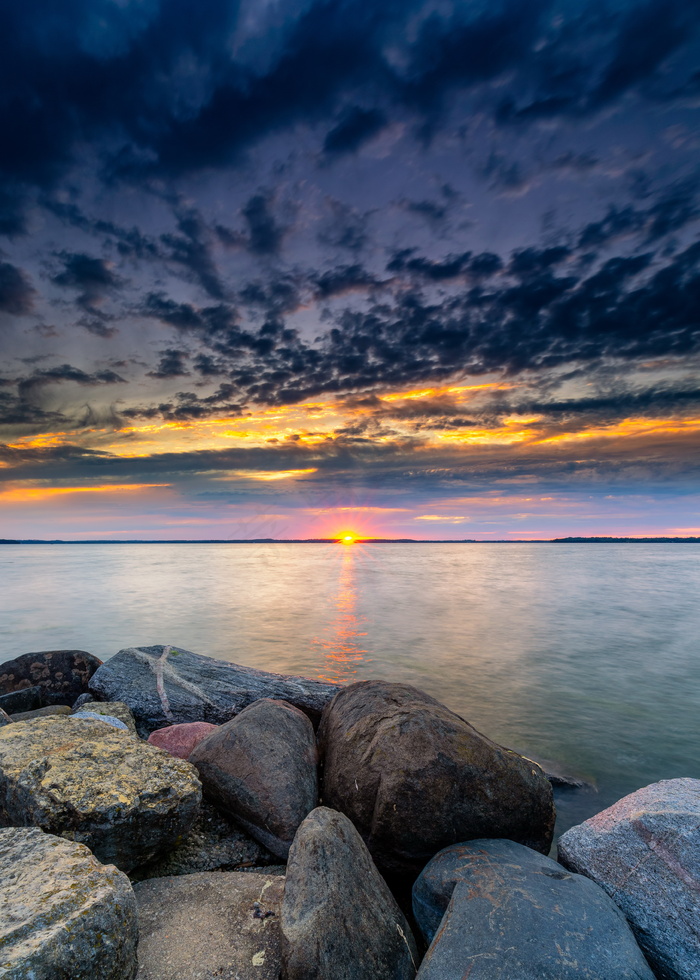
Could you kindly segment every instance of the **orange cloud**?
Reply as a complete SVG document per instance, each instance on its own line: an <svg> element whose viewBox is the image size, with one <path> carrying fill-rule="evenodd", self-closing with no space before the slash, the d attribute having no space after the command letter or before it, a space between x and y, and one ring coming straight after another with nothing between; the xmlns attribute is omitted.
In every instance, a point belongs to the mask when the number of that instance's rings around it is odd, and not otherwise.
<svg viewBox="0 0 700 980"><path fill-rule="evenodd" d="M470 518L466 516L460 515L447 516L443 515L422 515L414 517L414 520L429 521L434 521L450 523L462 523L470 520Z"/></svg>
<svg viewBox="0 0 700 980"><path fill-rule="evenodd" d="M25 502L49 499L59 496L80 493L113 493L130 492L156 488L162 488L172 486L167 483L157 484L114 484L94 486L44 487L16 487L0 492L0 502Z"/></svg>
<svg viewBox="0 0 700 980"><path fill-rule="evenodd" d="M260 481L274 481L292 478L306 475L317 472L317 468L309 468L273 471L260 471L244 470L232 471L231 476Z"/></svg>

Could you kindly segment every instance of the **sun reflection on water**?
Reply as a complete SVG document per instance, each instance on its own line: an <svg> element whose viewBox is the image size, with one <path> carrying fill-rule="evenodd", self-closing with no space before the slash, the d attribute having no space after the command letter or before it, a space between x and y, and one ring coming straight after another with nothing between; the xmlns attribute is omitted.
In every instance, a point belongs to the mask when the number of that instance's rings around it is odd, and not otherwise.
<svg viewBox="0 0 700 980"><path fill-rule="evenodd" d="M322 637L313 640L323 654L323 663L319 665L318 672L319 679L330 682L345 683L355 681L359 665L368 663L367 652L362 639L368 634L362 629L367 619L357 613L357 602L358 596L355 565L359 549L346 547L339 550L340 565L337 591L334 596L333 605L334 616L330 623L324 628Z"/></svg>

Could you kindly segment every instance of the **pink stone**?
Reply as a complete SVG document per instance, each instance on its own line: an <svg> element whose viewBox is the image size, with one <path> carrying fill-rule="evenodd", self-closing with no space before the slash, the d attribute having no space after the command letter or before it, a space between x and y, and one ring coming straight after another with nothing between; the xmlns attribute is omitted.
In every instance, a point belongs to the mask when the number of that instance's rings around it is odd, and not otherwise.
<svg viewBox="0 0 700 980"><path fill-rule="evenodd" d="M178 758L187 759L197 745L219 727L209 723L199 722L185 723L159 729L151 733L148 739L149 743L165 750Z"/></svg>

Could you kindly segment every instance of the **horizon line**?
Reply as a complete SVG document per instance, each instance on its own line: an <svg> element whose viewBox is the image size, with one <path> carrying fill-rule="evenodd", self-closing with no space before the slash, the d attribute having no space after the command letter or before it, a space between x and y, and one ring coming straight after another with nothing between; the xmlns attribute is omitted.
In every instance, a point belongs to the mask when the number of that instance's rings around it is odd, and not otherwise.
<svg viewBox="0 0 700 980"><path fill-rule="evenodd" d="M612 536L593 535L589 536L568 536L552 538L492 539L431 539L356 537L352 543L359 544L387 543L392 544L509 544L546 543L700 543L700 536L670 536L666 535L630 536ZM0 545L45 544L216 544L314 544L318 543L331 544L345 543L341 537L283 539L271 538L225 539L33 539L20 539L0 538Z"/></svg>

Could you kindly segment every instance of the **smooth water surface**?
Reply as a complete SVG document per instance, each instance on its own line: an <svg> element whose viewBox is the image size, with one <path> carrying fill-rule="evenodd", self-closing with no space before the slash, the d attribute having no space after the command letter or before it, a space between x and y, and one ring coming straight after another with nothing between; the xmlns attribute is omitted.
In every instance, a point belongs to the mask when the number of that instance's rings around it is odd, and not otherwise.
<svg viewBox="0 0 700 980"><path fill-rule="evenodd" d="M206 655L271 670L345 681L380 677L414 684L441 700L494 740L561 765L595 782L599 793L562 792L558 801L561 831L650 781L681 776L700 778L700 545L690 544L379 544L346 546L331 544L200 544L84 545L6 545L0 548L0 661L33 650L79 647L105 659L127 646L169 643Z"/></svg>

